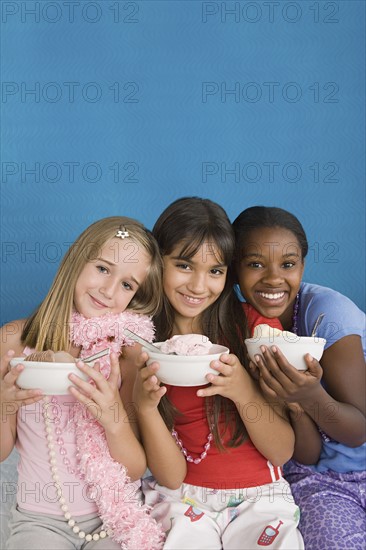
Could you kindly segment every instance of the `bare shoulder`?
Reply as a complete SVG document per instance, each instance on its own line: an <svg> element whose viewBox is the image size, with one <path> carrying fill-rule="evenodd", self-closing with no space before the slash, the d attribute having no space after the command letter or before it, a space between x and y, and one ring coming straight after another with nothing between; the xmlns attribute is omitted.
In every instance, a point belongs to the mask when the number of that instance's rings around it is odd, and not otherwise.
<svg viewBox="0 0 366 550"><path fill-rule="evenodd" d="M24 326L26 322L26 319L19 320L15 320L8 323L1 327L1 355L2 355L12 348L17 355L23 351L23 346L21 340L21 336Z"/></svg>

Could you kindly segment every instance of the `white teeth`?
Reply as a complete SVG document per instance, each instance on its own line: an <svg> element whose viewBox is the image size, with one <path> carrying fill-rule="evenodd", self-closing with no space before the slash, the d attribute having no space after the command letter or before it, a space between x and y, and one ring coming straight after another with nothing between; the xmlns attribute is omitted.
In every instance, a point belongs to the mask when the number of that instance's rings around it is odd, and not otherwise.
<svg viewBox="0 0 366 550"><path fill-rule="evenodd" d="M197 298L189 297L191 296L184 295L185 299L190 302L193 303L200 303L201 301L201 299Z"/></svg>
<svg viewBox="0 0 366 550"><path fill-rule="evenodd" d="M268 294L270 293L265 293L261 292L260 295L265 298L270 300L274 300L279 299L283 297L285 293L284 292L278 293L274 293Z"/></svg>

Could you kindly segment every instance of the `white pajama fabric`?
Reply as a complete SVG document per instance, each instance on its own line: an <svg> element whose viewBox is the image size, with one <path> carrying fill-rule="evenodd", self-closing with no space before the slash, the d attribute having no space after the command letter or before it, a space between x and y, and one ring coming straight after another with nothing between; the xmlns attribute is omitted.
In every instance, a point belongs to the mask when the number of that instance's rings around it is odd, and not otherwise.
<svg viewBox="0 0 366 550"><path fill-rule="evenodd" d="M304 546L301 535L297 528L300 514L299 509L294 503L288 483L283 479L263 486L240 489L219 490L185 484L175 491L161 486L152 478L146 478L143 482L143 488L146 504L153 507L152 516L162 524L167 536L164 550L249 550L264 548L287 550L303 550Z"/></svg>

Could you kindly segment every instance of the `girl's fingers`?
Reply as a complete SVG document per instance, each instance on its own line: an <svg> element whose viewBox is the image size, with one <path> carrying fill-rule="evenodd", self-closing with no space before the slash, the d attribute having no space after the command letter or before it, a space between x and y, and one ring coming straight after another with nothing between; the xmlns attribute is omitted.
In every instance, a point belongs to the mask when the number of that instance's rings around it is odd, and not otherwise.
<svg viewBox="0 0 366 550"><path fill-rule="evenodd" d="M272 369L268 368L268 364L265 364L263 360L260 356L256 356L256 361L260 371L260 380L264 381L266 385L276 393L281 391L282 386L275 376L272 373Z"/></svg>
<svg viewBox="0 0 366 550"><path fill-rule="evenodd" d="M258 380L260 375L260 372L258 367L253 361L249 361L249 365L248 366L251 376L256 380Z"/></svg>
<svg viewBox="0 0 366 550"><path fill-rule="evenodd" d="M292 379L293 374L291 370L294 370L297 376L298 372L295 368L291 366L283 356L279 356L278 352L278 348L274 346L270 349L263 345L261 348L262 355L263 353L262 365L264 364L272 376L276 379L282 384L294 381ZM286 366L284 362L288 364Z"/></svg>
<svg viewBox="0 0 366 550"><path fill-rule="evenodd" d="M157 373L160 367L159 363L155 362L153 363L152 363L148 366L142 368L141 367L140 374L142 381L146 380L151 376Z"/></svg>
<svg viewBox="0 0 366 550"><path fill-rule="evenodd" d="M167 389L165 386L157 386L155 390L149 391L149 397L150 397L155 401L160 401L160 400L165 393L166 393Z"/></svg>
<svg viewBox="0 0 366 550"><path fill-rule="evenodd" d="M145 366L145 365L149 358L149 356L146 352L142 352L138 357L136 363L138 368L140 369Z"/></svg>
<svg viewBox="0 0 366 550"><path fill-rule="evenodd" d="M77 390L90 397L98 391L95 387L95 386L90 383L83 380L81 378L74 374L69 374L68 378L69 378L72 383L73 383L74 387L71 386L70 389L75 389L75 385ZM94 373L95 378L98 373ZM81 371L84 368L80 368ZM86 367L89 368L91 367Z"/></svg>
<svg viewBox="0 0 366 550"><path fill-rule="evenodd" d="M146 379L143 384L145 390L148 391L155 391L159 389L160 387L158 378L154 375Z"/></svg>
<svg viewBox="0 0 366 550"><path fill-rule="evenodd" d="M4 374L3 381L4 383L9 386L13 386L16 382L20 374L24 369L25 368L23 364L19 363L14 367L10 368L7 373Z"/></svg>
<svg viewBox="0 0 366 550"><path fill-rule="evenodd" d="M274 373L277 373L278 376L284 375L284 376L292 381L295 381L299 374L299 371L292 365L288 361L279 348L275 346L271 346L270 352L267 347L266 359L267 357L271 363Z"/></svg>
<svg viewBox="0 0 366 550"><path fill-rule="evenodd" d="M20 373L24 370L24 365L20 364L15 367L11 368L9 372L5 375L2 382L7 391L14 391L15 395L14 397L17 401L21 401L25 399L42 396L44 395L43 391L39 388L33 388L28 390L24 390L20 388L16 385Z"/></svg>
<svg viewBox="0 0 366 550"><path fill-rule="evenodd" d="M117 386L118 384L119 379L121 371L120 370L120 366L117 354L111 352L110 356L110 360L111 370L110 375L108 379L108 382L112 384L113 386Z"/></svg>
<svg viewBox="0 0 366 550"><path fill-rule="evenodd" d="M210 367L217 371L224 376L228 376L233 373L231 372L233 371L232 367L228 365L223 363L219 360L215 360L210 363ZM215 378L214 374L207 375L214 378ZM211 382L211 381L208 377L207 379Z"/></svg>
<svg viewBox="0 0 366 550"><path fill-rule="evenodd" d="M220 360L215 360L210 363L210 365L213 369L218 371L221 375L228 376L232 375L234 367L242 368L241 364L236 356L232 354L222 354L219 359Z"/></svg>
<svg viewBox="0 0 366 550"><path fill-rule="evenodd" d="M201 389L197 391L197 396L200 397L208 397L219 394L220 392L218 387L214 386L208 386L207 388Z"/></svg>
<svg viewBox="0 0 366 550"><path fill-rule="evenodd" d="M263 379L261 376L259 379L259 384L262 391L266 396L272 398L272 399L276 399L278 396L274 390L269 387Z"/></svg>
<svg viewBox="0 0 366 550"><path fill-rule="evenodd" d="M2 377L6 374L9 369L10 360L14 357L15 353L15 351L13 350L8 350L5 355L1 358L0 367L0 369Z"/></svg>
<svg viewBox="0 0 366 550"><path fill-rule="evenodd" d="M89 394L85 394L80 391L79 390L79 389L73 386L72 385L69 389L71 394L79 401L85 405L89 406L92 405L95 407L97 406L95 402L91 397ZM88 385L92 388L90 384Z"/></svg>
<svg viewBox="0 0 366 550"><path fill-rule="evenodd" d="M95 382L98 387L108 386L108 382L98 368L98 370L94 369L94 368L89 366L81 361L78 361L76 364L77 368L83 372L91 379ZM75 376L78 380L86 384L90 385L90 382L85 382L75 375L70 375L69 377L71 380L71 376Z"/></svg>
<svg viewBox="0 0 366 550"><path fill-rule="evenodd" d="M305 354L305 361L307 365L308 369L307 373L305 373L309 376L310 375L316 378L321 379L323 372L323 370L318 361L309 354Z"/></svg>
<svg viewBox="0 0 366 550"><path fill-rule="evenodd" d="M28 405L32 404L41 400L44 398L44 394L41 390L37 389L31 390L16 390L13 395L11 401L3 402L3 415L14 414L18 410L19 406Z"/></svg>
<svg viewBox="0 0 366 550"><path fill-rule="evenodd" d="M26 401L29 399L34 399L38 400L43 398L44 396L44 392L40 389L23 390L19 389L16 393L15 397L17 401Z"/></svg>
<svg viewBox="0 0 366 550"><path fill-rule="evenodd" d="M222 354L219 359L222 363L232 366L233 366L240 361L238 359L234 354Z"/></svg>

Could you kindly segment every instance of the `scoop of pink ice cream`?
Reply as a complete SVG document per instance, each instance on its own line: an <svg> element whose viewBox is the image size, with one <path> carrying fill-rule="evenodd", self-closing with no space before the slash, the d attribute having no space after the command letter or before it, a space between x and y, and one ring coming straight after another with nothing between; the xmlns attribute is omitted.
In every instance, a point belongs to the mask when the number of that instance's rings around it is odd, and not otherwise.
<svg viewBox="0 0 366 550"><path fill-rule="evenodd" d="M206 336L197 334L188 334L184 335L178 335L174 336L170 339L163 343L160 347L161 351L168 354L170 353L174 353L177 355L202 355L209 354L212 344Z"/></svg>

